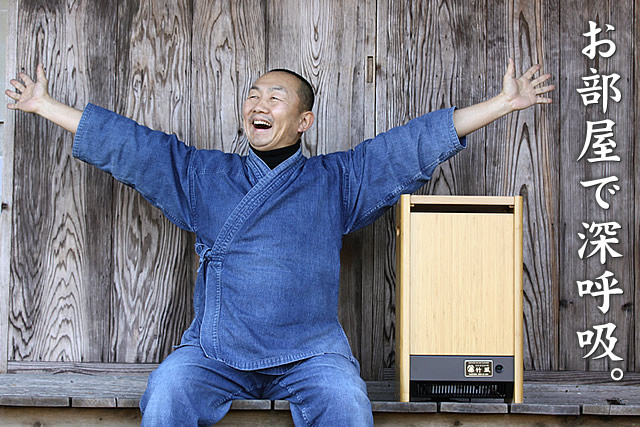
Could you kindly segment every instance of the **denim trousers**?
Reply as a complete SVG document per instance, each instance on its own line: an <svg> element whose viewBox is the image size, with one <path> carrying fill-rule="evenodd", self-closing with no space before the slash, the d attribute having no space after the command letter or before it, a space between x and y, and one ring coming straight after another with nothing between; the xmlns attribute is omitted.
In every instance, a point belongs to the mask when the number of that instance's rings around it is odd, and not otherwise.
<svg viewBox="0 0 640 427"><path fill-rule="evenodd" d="M141 400L140 407L143 415L142 426L182 426L211 425L221 420L228 411L233 399L264 399L289 401L293 420L296 426L373 426L371 406L366 390L366 385L360 376L357 364L338 354L324 354L284 365L255 371L238 370L218 361L206 357L199 346L184 346L177 349L150 375L147 388Z"/></svg>

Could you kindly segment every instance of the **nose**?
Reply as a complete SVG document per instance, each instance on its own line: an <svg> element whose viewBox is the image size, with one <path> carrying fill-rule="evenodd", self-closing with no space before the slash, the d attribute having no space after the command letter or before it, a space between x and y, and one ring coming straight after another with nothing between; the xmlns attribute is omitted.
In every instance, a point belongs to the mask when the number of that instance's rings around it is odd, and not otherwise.
<svg viewBox="0 0 640 427"><path fill-rule="evenodd" d="M268 111L268 107L266 101L261 97L254 103L252 107L252 111L258 113L263 113Z"/></svg>

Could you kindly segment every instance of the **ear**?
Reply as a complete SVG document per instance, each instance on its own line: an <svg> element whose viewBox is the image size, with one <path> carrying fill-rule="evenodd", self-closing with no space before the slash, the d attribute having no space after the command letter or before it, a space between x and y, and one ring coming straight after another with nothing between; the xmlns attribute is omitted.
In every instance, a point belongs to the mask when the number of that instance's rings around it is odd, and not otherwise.
<svg viewBox="0 0 640 427"><path fill-rule="evenodd" d="M314 121L314 116L313 112L309 111L306 111L300 115L299 125L298 128L298 132L303 133L309 129L312 125Z"/></svg>

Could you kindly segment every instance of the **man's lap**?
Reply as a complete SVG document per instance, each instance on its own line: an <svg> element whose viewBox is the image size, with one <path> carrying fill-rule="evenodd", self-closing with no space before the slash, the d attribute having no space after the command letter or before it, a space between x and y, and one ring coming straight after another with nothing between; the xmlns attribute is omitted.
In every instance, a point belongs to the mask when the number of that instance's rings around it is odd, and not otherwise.
<svg viewBox="0 0 640 427"><path fill-rule="evenodd" d="M324 354L283 366L255 371L241 371L215 360L207 358L198 346L184 346L175 350L150 376L147 390L141 402L143 413L147 412L149 402L154 401L152 405L170 405L170 401L178 400L181 407L191 405L191 409L178 410L186 413L182 417L198 414L198 418L216 423L228 410L233 399L256 399L287 400L291 402L294 419L297 424L314 424L327 415L326 407L330 407L337 418L352 415L355 406L366 417L370 412L370 406L366 393L366 386L360 377L357 364L338 354ZM157 393L165 396L158 398Z"/></svg>

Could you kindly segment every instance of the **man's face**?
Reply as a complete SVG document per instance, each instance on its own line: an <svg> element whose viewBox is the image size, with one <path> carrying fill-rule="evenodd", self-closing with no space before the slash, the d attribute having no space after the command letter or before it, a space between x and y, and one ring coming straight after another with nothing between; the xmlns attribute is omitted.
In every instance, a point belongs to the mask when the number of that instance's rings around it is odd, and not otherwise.
<svg viewBox="0 0 640 427"><path fill-rule="evenodd" d="M250 89L248 96L243 105L243 122L244 130L251 145L256 149L262 151L270 150L295 144L300 137L300 134L309 128L308 118L309 112L302 112L298 91L299 83L296 77L283 72L270 72L259 78Z"/></svg>

